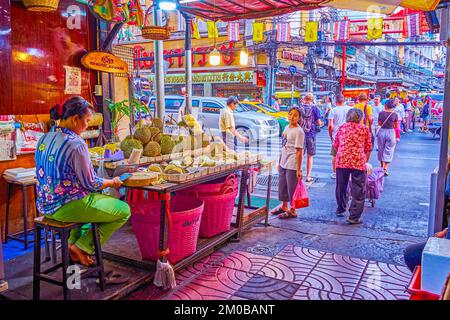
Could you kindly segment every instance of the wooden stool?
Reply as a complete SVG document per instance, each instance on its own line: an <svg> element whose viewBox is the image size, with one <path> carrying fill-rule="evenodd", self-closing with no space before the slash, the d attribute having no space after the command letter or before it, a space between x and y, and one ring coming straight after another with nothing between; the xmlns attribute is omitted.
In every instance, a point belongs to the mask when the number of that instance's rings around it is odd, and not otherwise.
<svg viewBox="0 0 450 320"><path fill-rule="evenodd" d="M36 182L24 182L26 183L11 181L5 179L7 183L7 198L6 205L5 228L5 244L9 239L19 241L24 243L24 250L28 250L28 243L34 240L28 240L28 233L34 229L28 230L28 221L27 223L28 210L27 201L28 203L27 194L27 188L33 187L35 201L36 199L36 190L35 186ZM22 191L22 202L23 226L23 230L24 231L9 235L9 215L11 198L12 190L15 185L21 187ZM24 239L20 239L20 234L23 234ZM37 210L35 215L39 215Z"/></svg>
<svg viewBox="0 0 450 320"><path fill-rule="evenodd" d="M35 224L34 235L35 233L34 252L33 292L33 300L40 300L40 282L45 281L63 287L64 300L70 299L70 291L67 286L67 270L71 263L70 260L68 239L71 230L80 227L87 223L71 223L61 222L43 217L39 217L34 220ZM45 270L41 271L41 248L40 244L41 236L41 229L59 232L61 241L61 263L58 263ZM92 231L95 250L96 264L80 275L80 279L86 278L95 273L97 273L101 290L104 291L105 285L105 281L103 260L97 223L90 223ZM48 275L48 274L62 267L62 281L60 281Z"/></svg>

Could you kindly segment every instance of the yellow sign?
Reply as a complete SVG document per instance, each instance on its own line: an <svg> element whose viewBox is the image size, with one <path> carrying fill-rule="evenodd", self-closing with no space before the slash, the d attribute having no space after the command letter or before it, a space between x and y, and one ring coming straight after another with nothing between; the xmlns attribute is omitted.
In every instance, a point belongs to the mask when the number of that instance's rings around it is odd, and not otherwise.
<svg viewBox="0 0 450 320"><path fill-rule="evenodd" d="M93 51L88 53L82 57L81 62L86 68L99 71L110 73L128 73L128 66L125 62L114 55L106 52L98 51Z"/></svg>
<svg viewBox="0 0 450 320"><path fill-rule="evenodd" d="M369 40L382 38L383 32L383 18L370 18L369 17L368 22L367 39Z"/></svg>
<svg viewBox="0 0 450 320"><path fill-rule="evenodd" d="M253 83L254 77L254 72L250 71L239 71L237 72L225 72L203 73L197 73L192 75L192 82L195 83ZM170 74L165 76L165 84L186 84L186 79L185 74ZM154 76L149 76L149 82L153 83L155 81Z"/></svg>
<svg viewBox="0 0 450 320"><path fill-rule="evenodd" d="M253 41L255 42L259 42L263 41L264 37L263 33L264 31L264 23L260 22L254 22L253 25Z"/></svg>
<svg viewBox="0 0 450 320"><path fill-rule="evenodd" d="M319 25L317 21L308 21L310 22L306 22L306 28L305 39L304 41L308 43L309 42L317 42L318 40L318 27Z"/></svg>

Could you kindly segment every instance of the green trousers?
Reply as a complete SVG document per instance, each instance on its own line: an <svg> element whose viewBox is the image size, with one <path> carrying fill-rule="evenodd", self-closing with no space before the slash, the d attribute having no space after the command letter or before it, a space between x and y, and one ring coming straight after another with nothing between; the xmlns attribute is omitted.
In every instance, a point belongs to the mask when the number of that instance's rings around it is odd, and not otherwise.
<svg viewBox="0 0 450 320"><path fill-rule="evenodd" d="M96 193L92 193L82 199L69 202L56 211L54 214L46 216L51 219L63 222L88 223L93 222L98 223L99 237L102 246L112 235L112 234L127 222L130 216L130 207L124 202L112 197ZM93 254L94 250L94 246L92 232L88 225L72 230L69 239L69 244L74 244L79 248L89 254Z"/></svg>

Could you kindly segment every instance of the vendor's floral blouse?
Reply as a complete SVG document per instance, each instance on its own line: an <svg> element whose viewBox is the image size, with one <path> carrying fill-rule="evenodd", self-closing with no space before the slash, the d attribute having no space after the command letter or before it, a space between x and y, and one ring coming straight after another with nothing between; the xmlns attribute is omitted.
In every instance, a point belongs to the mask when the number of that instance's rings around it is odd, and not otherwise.
<svg viewBox="0 0 450 320"><path fill-rule="evenodd" d="M104 180L97 176L91 163L86 143L81 137L66 128L55 127L38 141L35 157L37 182L37 198L36 202L38 211L44 214L53 214L61 207L69 202L81 199L93 192L100 191Z"/></svg>
<svg viewBox="0 0 450 320"><path fill-rule="evenodd" d="M333 145L337 152L336 157L336 168L345 168L366 171L366 153L370 151L372 148L371 134L367 126L359 123L347 122L340 127L333 142Z"/></svg>

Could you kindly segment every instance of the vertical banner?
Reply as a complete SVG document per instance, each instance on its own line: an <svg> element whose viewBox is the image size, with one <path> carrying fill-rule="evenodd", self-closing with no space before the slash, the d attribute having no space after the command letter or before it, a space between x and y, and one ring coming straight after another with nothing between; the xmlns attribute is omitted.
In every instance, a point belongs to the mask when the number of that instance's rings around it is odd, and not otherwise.
<svg viewBox="0 0 450 320"><path fill-rule="evenodd" d="M290 23L278 23L277 26L277 38L276 38L278 42L289 42L291 39L291 30Z"/></svg>
<svg viewBox="0 0 450 320"><path fill-rule="evenodd" d="M416 14L408 15L406 18L407 37L409 38L416 37L421 35L420 24L420 16L417 12Z"/></svg>
<svg viewBox="0 0 450 320"><path fill-rule="evenodd" d="M383 18L370 18L369 17L368 22L367 39L370 40L382 38L383 32Z"/></svg>
<svg viewBox="0 0 450 320"><path fill-rule="evenodd" d="M318 31L319 23L316 21L310 21L306 23L305 41L306 43L313 42L317 42L318 40Z"/></svg>
<svg viewBox="0 0 450 320"><path fill-rule="evenodd" d="M218 38L218 30L217 25L215 21L207 21L208 38Z"/></svg>
<svg viewBox="0 0 450 320"><path fill-rule="evenodd" d="M247 39L248 37L253 35L253 27L254 19L247 19L249 20L244 20L245 25L244 38ZM246 40L248 46L254 45L253 44L253 39L249 39L251 40Z"/></svg>
<svg viewBox="0 0 450 320"><path fill-rule="evenodd" d="M263 41L264 37L263 33L264 31L264 23L260 22L254 22L253 25L253 41L258 42L259 42Z"/></svg>
<svg viewBox="0 0 450 320"><path fill-rule="evenodd" d="M349 40L349 33L350 21L348 20L342 20L340 21L336 21L334 25L334 40L337 41L345 41Z"/></svg>
<svg viewBox="0 0 450 320"><path fill-rule="evenodd" d="M199 32L198 23L198 18L196 18L192 20L191 23L192 37L195 39L200 39L201 37Z"/></svg>
<svg viewBox="0 0 450 320"><path fill-rule="evenodd" d="M234 22L228 22L228 37L230 42L235 42L240 40L240 26L239 22L232 21Z"/></svg>

